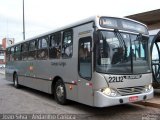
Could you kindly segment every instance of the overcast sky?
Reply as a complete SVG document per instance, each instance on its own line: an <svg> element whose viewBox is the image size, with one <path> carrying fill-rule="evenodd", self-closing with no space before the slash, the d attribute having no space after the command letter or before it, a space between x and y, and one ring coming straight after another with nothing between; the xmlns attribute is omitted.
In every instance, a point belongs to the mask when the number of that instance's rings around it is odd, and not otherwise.
<svg viewBox="0 0 160 120"><path fill-rule="evenodd" d="M160 8L159 1L160 0L24 0L25 2L25 18L26 34L26 38L29 38L34 36L57 28L80 20L94 15L103 15L114 16L123 17L123 16L135 14ZM22 24L23 19L22 14L22 0L0 0L0 39L5 38L3 37L11 38L15 38L15 42L20 42L23 38L23 33L22 35L23 29Z"/></svg>

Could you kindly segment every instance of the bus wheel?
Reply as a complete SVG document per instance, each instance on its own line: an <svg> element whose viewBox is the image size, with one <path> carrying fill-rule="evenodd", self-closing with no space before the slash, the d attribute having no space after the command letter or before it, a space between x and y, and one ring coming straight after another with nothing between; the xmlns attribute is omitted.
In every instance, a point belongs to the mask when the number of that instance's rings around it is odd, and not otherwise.
<svg viewBox="0 0 160 120"><path fill-rule="evenodd" d="M18 75L16 74L14 74L14 80L13 78L14 86L15 88L19 88L18 79Z"/></svg>
<svg viewBox="0 0 160 120"><path fill-rule="evenodd" d="M58 101L56 102L62 105L66 104L67 102L66 95L66 91L65 86L62 80L60 79L56 82L55 86L54 93L55 100Z"/></svg>

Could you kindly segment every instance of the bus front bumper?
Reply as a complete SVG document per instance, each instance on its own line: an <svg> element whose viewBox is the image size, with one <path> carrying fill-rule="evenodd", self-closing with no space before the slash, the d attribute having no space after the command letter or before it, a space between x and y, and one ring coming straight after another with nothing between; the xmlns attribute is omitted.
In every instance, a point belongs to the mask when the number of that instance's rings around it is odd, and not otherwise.
<svg viewBox="0 0 160 120"><path fill-rule="evenodd" d="M94 96L94 106L97 107L105 107L117 105L128 103L142 101L147 100L153 98L153 87L149 92L140 94L130 95L126 96L110 97L105 95L101 92L99 91L95 91ZM130 98L134 98L135 96L137 99L133 101L132 99L132 102Z"/></svg>

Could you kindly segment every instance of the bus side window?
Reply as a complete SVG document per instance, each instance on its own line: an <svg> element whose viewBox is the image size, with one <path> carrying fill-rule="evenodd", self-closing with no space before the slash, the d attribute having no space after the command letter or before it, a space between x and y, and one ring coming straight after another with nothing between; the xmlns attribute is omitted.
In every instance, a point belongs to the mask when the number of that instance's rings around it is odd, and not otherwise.
<svg viewBox="0 0 160 120"><path fill-rule="evenodd" d="M15 45L15 49L14 58L17 62L17 60L21 60L21 55L20 57L21 49L21 45L17 45L16 47Z"/></svg>
<svg viewBox="0 0 160 120"><path fill-rule="evenodd" d="M37 57L39 59L47 59L48 57L48 36L44 36L46 37L43 37L38 40L38 44Z"/></svg>
<svg viewBox="0 0 160 120"><path fill-rule="evenodd" d="M71 30L66 30L68 31L64 31L63 35L62 48L62 57L65 58L71 58L73 53L73 31Z"/></svg>
<svg viewBox="0 0 160 120"><path fill-rule="evenodd" d="M52 58L59 59L61 55L61 33L59 32L60 33L56 33L50 36L50 43L49 54L49 58Z"/></svg>
<svg viewBox="0 0 160 120"><path fill-rule="evenodd" d="M7 62L10 61L10 57L11 53L10 48L7 48L6 53L6 60Z"/></svg>
<svg viewBox="0 0 160 120"><path fill-rule="evenodd" d="M28 60L32 60L36 59L36 47L37 49L36 44L36 40L31 40L29 43L29 49L28 56Z"/></svg>
<svg viewBox="0 0 160 120"><path fill-rule="evenodd" d="M28 43L23 43L21 46L21 56L22 60L27 60L28 56Z"/></svg>
<svg viewBox="0 0 160 120"><path fill-rule="evenodd" d="M10 57L10 61L14 61L14 47L11 47L11 52Z"/></svg>
<svg viewBox="0 0 160 120"><path fill-rule="evenodd" d="M80 38L79 42L79 46L78 59L78 67L79 75L83 78L90 80L91 78L91 74L92 76L91 72L92 68L91 70L92 57L91 49L92 45L91 47L91 41L92 41L91 37L87 37L83 38Z"/></svg>

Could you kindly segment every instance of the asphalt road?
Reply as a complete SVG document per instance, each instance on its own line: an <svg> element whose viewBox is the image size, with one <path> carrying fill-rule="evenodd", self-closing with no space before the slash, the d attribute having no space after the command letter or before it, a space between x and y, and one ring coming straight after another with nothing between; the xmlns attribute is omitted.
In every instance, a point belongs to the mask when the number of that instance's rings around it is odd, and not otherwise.
<svg viewBox="0 0 160 120"><path fill-rule="evenodd" d="M104 120L102 119L109 120L150 120L150 118L154 118L151 120L159 120L160 118L160 109L156 108L148 107L140 105L134 104L128 104L122 105L103 108L97 108L84 105L76 102L72 102L68 105L63 106L56 103L51 95L38 91L26 87L22 87L19 89L14 88L12 83L8 81L6 81L4 75L0 74L0 119L5 119L5 117L8 118L4 115L13 114L32 114L30 115L37 114L44 114L63 115L61 114L70 115L74 115L74 117L70 119L78 119L99 120ZM58 119L62 119L63 118L56 118ZM69 118L65 118L63 119L68 119Z"/></svg>

